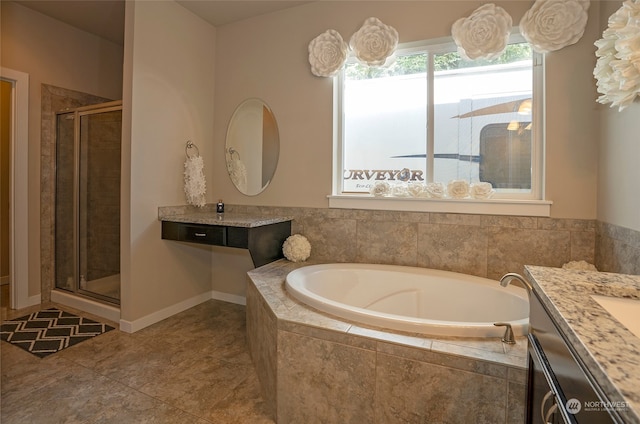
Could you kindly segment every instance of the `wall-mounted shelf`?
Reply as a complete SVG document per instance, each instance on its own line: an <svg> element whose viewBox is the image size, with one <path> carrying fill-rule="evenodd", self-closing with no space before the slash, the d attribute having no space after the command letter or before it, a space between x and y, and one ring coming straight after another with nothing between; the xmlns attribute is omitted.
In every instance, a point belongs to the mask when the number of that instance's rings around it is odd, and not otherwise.
<svg viewBox="0 0 640 424"><path fill-rule="evenodd" d="M219 215L214 212L190 212L169 214L163 213L161 208L159 212L159 218L162 222L162 239L212 245L248 249L255 267L259 267L283 257L282 246L287 237L291 235L291 217L259 217L248 215L224 213Z"/></svg>

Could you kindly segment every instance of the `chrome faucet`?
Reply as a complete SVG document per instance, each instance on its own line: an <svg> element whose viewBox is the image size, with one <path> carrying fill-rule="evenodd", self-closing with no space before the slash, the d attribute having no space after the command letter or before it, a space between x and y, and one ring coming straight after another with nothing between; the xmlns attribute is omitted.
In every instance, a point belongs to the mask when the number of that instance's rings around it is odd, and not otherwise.
<svg viewBox="0 0 640 424"><path fill-rule="evenodd" d="M521 287L526 289L529 295L534 291L531 285L525 278L520 275L516 273L506 273L500 280L500 284L502 287L506 287L515 280L515 284Z"/></svg>

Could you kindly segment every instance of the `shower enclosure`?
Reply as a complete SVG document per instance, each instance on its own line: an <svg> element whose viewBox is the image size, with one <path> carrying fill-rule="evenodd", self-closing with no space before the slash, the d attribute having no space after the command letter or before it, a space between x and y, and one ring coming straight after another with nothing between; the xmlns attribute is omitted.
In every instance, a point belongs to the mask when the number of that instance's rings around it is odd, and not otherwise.
<svg viewBox="0 0 640 424"><path fill-rule="evenodd" d="M56 118L55 234L55 287L79 295L114 304L120 304L120 216L121 132L122 104L118 101L58 112Z"/></svg>

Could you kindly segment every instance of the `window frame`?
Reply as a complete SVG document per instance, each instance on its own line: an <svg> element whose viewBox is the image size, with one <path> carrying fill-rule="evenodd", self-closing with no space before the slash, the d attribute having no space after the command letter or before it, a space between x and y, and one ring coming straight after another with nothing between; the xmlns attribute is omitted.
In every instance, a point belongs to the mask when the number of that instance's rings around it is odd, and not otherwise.
<svg viewBox="0 0 640 424"><path fill-rule="evenodd" d="M499 197L484 200L472 199L442 199L420 198L374 197L367 193L343 193L344 127L343 93L344 81L344 69L334 78L333 91L333 123L333 171L332 194L328 196L330 208L350 208L384 210L393 210L510 215L549 216L552 202L545 200L544 177L544 146L545 142L544 115L545 92L544 85L544 55L533 52L533 76L532 93L534 98L532 119L532 153L531 162L532 170L531 193L501 193ZM426 99L427 103L427 172L425 182L433 181L434 122L433 91L434 77L433 61L428 59ZM431 59L432 55L456 51L456 45L451 37L440 38L399 44L397 52L402 54L420 52L426 52ZM515 27L509 39L509 44L526 42ZM354 57L349 57L348 62L356 61Z"/></svg>

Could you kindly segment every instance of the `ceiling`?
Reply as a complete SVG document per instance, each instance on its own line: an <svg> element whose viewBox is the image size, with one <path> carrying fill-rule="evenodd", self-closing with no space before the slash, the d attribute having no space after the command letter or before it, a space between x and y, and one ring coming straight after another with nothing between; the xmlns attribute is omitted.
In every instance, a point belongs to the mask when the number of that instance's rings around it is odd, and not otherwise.
<svg viewBox="0 0 640 424"><path fill-rule="evenodd" d="M17 3L75 27L109 40L120 45L124 44L124 20L125 0L13 0ZM261 0L176 0L179 4L213 25L217 27L222 25L260 15L300 5L311 1L283 0L279 1Z"/></svg>

